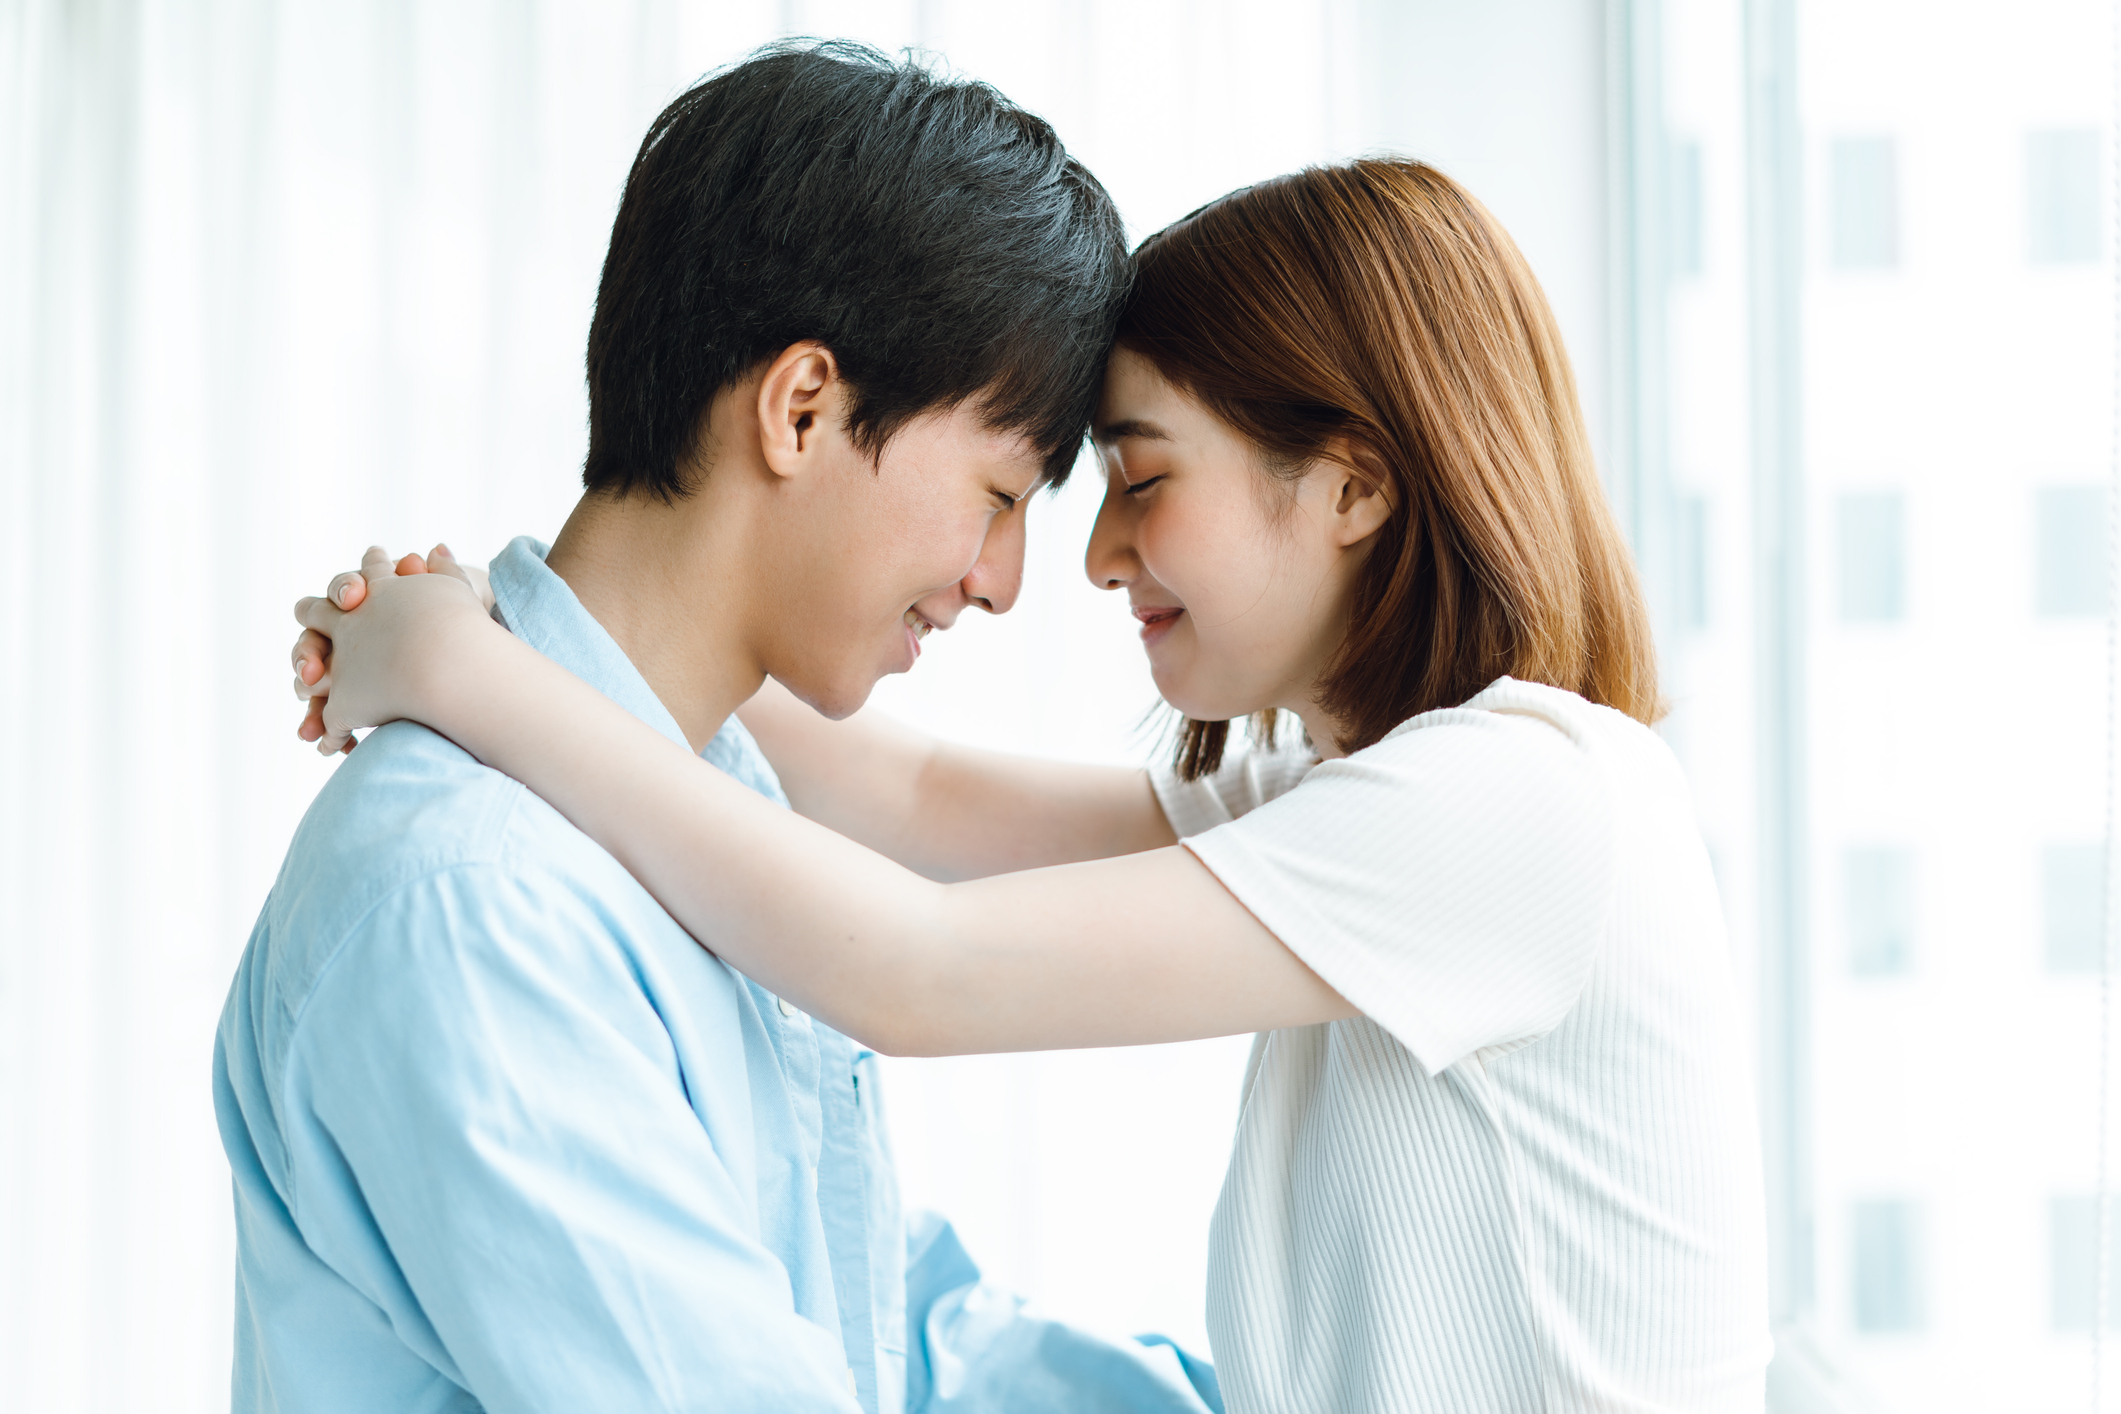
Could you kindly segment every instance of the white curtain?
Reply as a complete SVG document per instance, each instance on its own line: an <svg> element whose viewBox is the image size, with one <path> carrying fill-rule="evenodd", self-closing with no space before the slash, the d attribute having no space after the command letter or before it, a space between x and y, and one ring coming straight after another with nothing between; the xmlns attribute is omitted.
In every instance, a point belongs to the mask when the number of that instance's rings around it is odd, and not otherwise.
<svg viewBox="0 0 2121 1414"><path fill-rule="evenodd" d="M1606 274L1601 6L1581 0L1467 6L1378 0L807 3L278 3L274 0L0 2L0 1137L0 1407L25 1411L213 1409L226 1401L232 1251L227 1180L209 1099L211 1037L229 976L297 818L332 768L293 740L288 606L373 540L404 548L441 538L481 559L519 532L551 536L573 499L585 432L580 355L608 224L634 148L651 117L689 80L783 33L924 46L1049 117L1116 195L1137 237L1236 185L1310 162L1388 147L1438 159L1485 195L1528 249L1569 329L1596 425L1603 422ZM1161 1328L1198 1344L1206 1221L1228 1147L1243 1040L1186 1047L895 1065L891 1101L909 1196L950 1210L993 1272L1069 1314L1117 1328ZM968 739L1089 759L1141 759L1153 693L1118 607L1082 582L1078 561L1097 490L1082 484L1039 509L1025 604L1007 619L961 629L877 697L889 710Z"/></svg>

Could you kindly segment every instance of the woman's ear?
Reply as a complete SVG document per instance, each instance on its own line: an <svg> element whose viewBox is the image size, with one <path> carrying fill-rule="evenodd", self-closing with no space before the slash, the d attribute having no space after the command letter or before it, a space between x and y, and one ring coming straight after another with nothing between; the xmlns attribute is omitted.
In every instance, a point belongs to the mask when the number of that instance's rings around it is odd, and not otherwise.
<svg viewBox="0 0 2121 1414"><path fill-rule="evenodd" d="M1367 540L1389 520L1393 507L1384 470L1362 449L1349 445L1338 445L1330 449L1331 460L1326 464L1334 479L1331 509L1335 539L1341 548L1350 548Z"/></svg>
<svg viewBox="0 0 2121 1414"><path fill-rule="evenodd" d="M756 404L762 458L771 472L782 477L795 477L818 449L827 428L837 429L844 389L832 351L817 341L804 341L791 345L768 364L761 375Z"/></svg>

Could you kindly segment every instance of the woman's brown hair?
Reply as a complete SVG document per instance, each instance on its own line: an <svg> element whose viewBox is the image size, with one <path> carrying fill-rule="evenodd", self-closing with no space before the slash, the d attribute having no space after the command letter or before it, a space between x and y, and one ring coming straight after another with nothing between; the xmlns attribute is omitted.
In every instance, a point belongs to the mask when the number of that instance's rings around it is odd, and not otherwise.
<svg viewBox="0 0 2121 1414"><path fill-rule="evenodd" d="M1503 227L1460 185L1422 162L1375 159L1305 170L1227 196L1144 241L1117 339L1253 443L1268 474L1292 475L1323 457L1346 461L1358 475L1379 480L1392 509L1359 574L1347 635L1324 677L1320 703L1341 727L1340 749L1359 751L1414 714L1463 703L1503 674L1568 690L1649 723L1659 714L1654 645L1633 562L1602 494L1560 333L1536 279ZM1188 720L1178 745L1180 774L1194 778L1219 766L1229 724Z"/></svg>

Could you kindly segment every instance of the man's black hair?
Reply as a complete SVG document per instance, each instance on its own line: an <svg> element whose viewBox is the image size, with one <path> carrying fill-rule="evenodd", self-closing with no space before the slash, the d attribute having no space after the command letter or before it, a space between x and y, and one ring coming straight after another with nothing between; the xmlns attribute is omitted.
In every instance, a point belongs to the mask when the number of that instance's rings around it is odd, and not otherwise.
<svg viewBox="0 0 2121 1414"><path fill-rule="evenodd" d="M591 439L583 479L590 491L683 497L704 413L716 394L799 340L827 345L852 391L849 432L872 458L911 417L973 401L990 427L1024 433L1044 455L1049 479L1066 477L1090 417L1130 270L1120 218L1100 183L1065 151L1051 127L983 84L949 80L855 44L802 41L772 46L686 90L652 124L629 174L601 279L587 352Z"/></svg>

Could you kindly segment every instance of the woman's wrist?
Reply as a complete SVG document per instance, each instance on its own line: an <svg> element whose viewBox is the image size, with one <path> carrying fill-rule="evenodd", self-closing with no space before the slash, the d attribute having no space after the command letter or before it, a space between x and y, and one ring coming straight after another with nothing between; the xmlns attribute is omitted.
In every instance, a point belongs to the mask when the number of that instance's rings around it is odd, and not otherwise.
<svg viewBox="0 0 2121 1414"><path fill-rule="evenodd" d="M485 760L490 750L491 728L502 704L522 700L509 682L523 673L521 655L537 656L534 651L489 617L451 614L416 656L418 666L400 678L408 697L404 715L419 720Z"/></svg>

